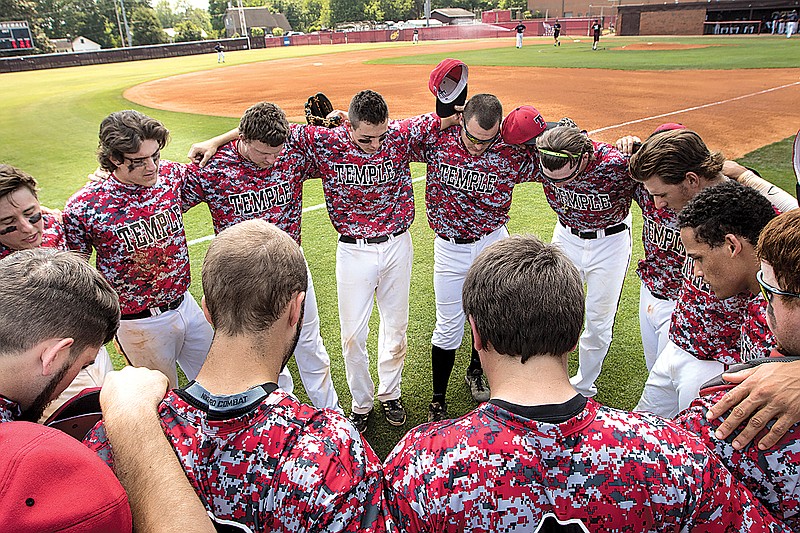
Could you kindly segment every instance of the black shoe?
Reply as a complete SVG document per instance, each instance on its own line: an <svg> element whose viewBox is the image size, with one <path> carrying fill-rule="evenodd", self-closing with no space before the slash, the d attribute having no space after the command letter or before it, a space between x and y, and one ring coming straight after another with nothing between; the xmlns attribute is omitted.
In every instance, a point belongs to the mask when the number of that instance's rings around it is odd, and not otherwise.
<svg viewBox="0 0 800 533"><path fill-rule="evenodd" d="M472 371L468 370L464 380L470 390L471 395L476 402L483 402L488 401L490 397L490 393L488 385L485 380L482 370Z"/></svg>
<svg viewBox="0 0 800 533"><path fill-rule="evenodd" d="M428 418L428 422L435 422L443 420L448 418L447 413L447 408L446 403L440 402L432 402L429 406Z"/></svg>
<svg viewBox="0 0 800 533"><path fill-rule="evenodd" d="M392 426L402 426L406 421L406 412L399 399L389 400L381 403L383 408L386 419Z"/></svg>
<svg viewBox="0 0 800 533"><path fill-rule="evenodd" d="M349 419L350 421L361 434L366 430L368 423L369 418L372 412L371 409L369 412L362 414L351 412Z"/></svg>

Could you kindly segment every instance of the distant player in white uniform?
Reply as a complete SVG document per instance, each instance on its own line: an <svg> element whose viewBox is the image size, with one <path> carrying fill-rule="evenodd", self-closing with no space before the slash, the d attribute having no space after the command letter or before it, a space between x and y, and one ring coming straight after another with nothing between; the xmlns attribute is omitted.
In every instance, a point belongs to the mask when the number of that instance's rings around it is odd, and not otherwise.
<svg viewBox="0 0 800 533"><path fill-rule="evenodd" d="M313 166L296 146L296 138L300 131L300 127L290 127L282 110L273 103L261 102L249 108L241 119L236 139L224 144L202 169L190 164L183 194L184 210L203 202L207 203L211 214L215 234L242 221L258 218L271 222L289 234L299 245L301 236L302 192L304 180L313 175ZM315 407L339 409L338 398L331 377L329 356L321 338L318 311L310 270L305 300L303 325L295 352L295 359L308 396ZM286 383L285 368L278 385L291 392L291 385Z"/></svg>
<svg viewBox="0 0 800 533"><path fill-rule="evenodd" d="M181 190L184 184L184 166L160 160L160 151L168 140L168 130L158 121L131 109L109 114L101 123L98 159L102 168L111 173L107 179L89 183L69 199L64 211L67 245L72 249L89 256L94 249L97 253L97 267L119 295L122 314L117 340L130 364L161 370L170 380L171 387L177 385L176 360L190 380L196 376L209 349L213 333L200 308L188 290L190 283L190 265L181 209Z"/></svg>
<svg viewBox="0 0 800 533"><path fill-rule="evenodd" d="M516 35L516 48L521 49L523 45L523 41L524 31L526 30L526 26L521 22L515 27Z"/></svg>

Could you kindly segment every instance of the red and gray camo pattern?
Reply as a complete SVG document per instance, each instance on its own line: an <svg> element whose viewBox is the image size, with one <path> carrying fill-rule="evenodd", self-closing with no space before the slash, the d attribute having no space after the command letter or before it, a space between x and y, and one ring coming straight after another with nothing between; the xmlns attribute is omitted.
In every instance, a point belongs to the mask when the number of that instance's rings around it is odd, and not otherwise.
<svg viewBox="0 0 800 533"><path fill-rule="evenodd" d="M557 186L539 174L539 179L543 184L546 199L556 213L561 225L583 231L600 230L622 222L628 215L634 193L638 183L631 178L628 169L628 157L610 145L593 141L595 158L577 178Z"/></svg>
<svg viewBox="0 0 800 533"><path fill-rule="evenodd" d="M740 349L742 363L758 358L768 357L777 344L775 337L768 325L766 320L767 304L760 293L750 298L745 309L741 328Z"/></svg>
<svg viewBox="0 0 800 533"><path fill-rule="evenodd" d="M637 273L643 283L653 295L659 298L669 300L677 300L680 292L682 276L681 272L686 256L685 249L680 238L680 231L678 227L677 216L673 211L666 209L657 209L652 197L641 183L635 192L634 199L639 205L642 211L643 221L642 237L644 252L644 257L638 261Z"/></svg>
<svg viewBox="0 0 800 533"><path fill-rule="evenodd" d="M67 250L63 225L52 215L48 213L42 213L43 226L42 239L40 247L47 248L55 248L61 250ZM11 254L15 251L0 244L0 259L1 259Z"/></svg>
<svg viewBox="0 0 800 533"><path fill-rule="evenodd" d="M409 163L411 159L412 143L424 142L439 129L439 119L429 114L389 123L387 135L376 154L365 153L350 137L347 124L331 129L315 126L302 126L305 132L302 142L317 166L317 170L322 179L324 193L330 219L339 234L354 238L369 238L405 232L414 220L414 202Z"/></svg>
<svg viewBox="0 0 800 533"><path fill-rule="evenodd" d="M388 457L384 468L387 485L387 501L398 528L403 531L476 532L535 531L544 514L553 513L559 520L578 519L591 531L690 531L738 532L783 530L761 505L695 437L678 426L653 415L623 412L601 406L590 399L582 413L562 424L546 424L523 418L488 403L459 419L424 425L411 430Z"/></svg>
<svg viewBox="0 0 800 533"><path fill-rule="evenodd" d="M795 424L776 446L762 452L752 443L739 452L732 447L732 439L722 440L715 438L714 432L721 422L720 420L708 421L705 416L711 406L718 402L733 385L701 389L700 397L694 400L689 408L678 415L676 419L682 426L698 435L708 448L716 454L739 481L746 485L774 516L781 520L794 531L800 531L800 426Z"/></svg>
<svg viewBox="0 0 800 533"><path fill-rule="evenodd" d="M214 516L246 525L254 531L296 532L309 531L384 531L386 527L380 461L356 430L343 416L331 410L319 410L303 405L284 391L276 390L246 414L227 420L210 420L205 412L190 405L171 390L159 408L162 426L194 489ZM84 442L113 468L113 455L103 427L99 422Z"/></svg>
<svg viewBox="0 0 800 533"><path fill-rule="evenodd" d="M298 127L294 126L282 153L270 168L262 169L240 155L236 147L237 141L233 141L221 147L203 169L191 164L187 169L187 178L183 193L183 211L205 201L210 209L215 234L239 222L259 218L276 225L299 243L301 239L302 199L303 183L313 172L313 167L302 152L296 148L293 137L298 134Z"/></svg>
<svg viewBox="0 0 800 533"><path fill-rule="evenodd" d="M0 395L0 423L13 421L21 415L19 404Z"/></svg>
<svg viewBox="0 0 800 533"><path fill-rule="evenodd" d="M88 183L68 200L64 212L64 220L68 248L89 256L94 248L97 252L97 267L118 294L123 314L132 314L173 301L185 293L190 284L190 265L181 209L181 189L184 183L185 165L161 160L157 184L151 187L122 184L112 176L104 180Z"/></svg>
<svg viewBox="0 0 800 533"><path fill-rule="evenodd" d="M534 181L539 171L537 155L531 158L527 150L497 141L480 156L472 156L465 148L461 140L461 126L454 126L440 132L414 153L414 159L427 163L426 192L426 210L429 224L435 233L446 238L477 238L490 233L508 222L513 189L517 183Z"/></svg>
<svg viewBox="0 0 800 533"><path fill-rule="evenodd" d="M694 276L694 260L686 256L682 271L683 283L676 307L672 315L669 333L670 340L688 353L701 360L715 360L727 365L741 363L740 345L741 329L748 300L745 295L737 295L724 300L717 298L703 279Z"/></svg>

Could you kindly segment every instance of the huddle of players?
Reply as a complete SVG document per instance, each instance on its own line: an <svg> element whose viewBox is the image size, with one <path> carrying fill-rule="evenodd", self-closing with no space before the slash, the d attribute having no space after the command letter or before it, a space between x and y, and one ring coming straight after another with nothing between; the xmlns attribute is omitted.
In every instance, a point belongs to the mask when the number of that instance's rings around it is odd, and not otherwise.
<svg viewBox="0 0 800 533"><path fill-rule="evenodd" d="M618 457L631 458L630 438L588 441L580 452L598 473L587 475L574 456L559 448L535 465L515 464L506 450L484 465L486 472L472 477L468 466L490 435L470 432L499 423L510 432L499 441L512 443L516 431L540 433L528 446L543 453L554 437L584 430L631 424L630 433L645 440L632 448L647 451L646 442L671 443L658 454L658 468L678 467L696 459L691 486L720 495L733 524L765 518L747 499L738 510L738 487L701 448L686 448L683 435L653 417L617 413L588 400L610 343L610 330L631 248L629 206L641 187L627 176L627 158L610 146L588 140L578 129L564 125L545 132L542 117L530 107L515 110L501 125L502 107L492 95L475 95L467 104L457 126L446 128L435 114L389 123L387 106L376 92L362 91L351 103L348 124L334 128L289 126L278 108L262 102L244 113L237 139L225 145L204 169L158 161L167 133L158 122L132 111L111 114L101 126L101 163L113 176L88 185L69 201L64 215L69 246L81 251L98 250L98 268L119 293L122 318L118 341L134 364L161 368L177 361L194 381L171 394L160 409L163 425L198 494L206 475L218 480L204 503L219 518L249 521L258 530L266 523L249 506L283 524L272 504L281 500L287 522L302 528L308 511L291 490L291 479L311 478L324 493L336 492L308 464L324 465L320 449L350 450L353 457L338 456L331 469L363 473L346 500L325 503L337 523L381 515L374 454L338 415L304 408L275 385L289 355L295 353L307 391L322 391L317 407L338 407L330 382L329 363L320 338L312 285L301 252L267 225L242 225L214 243L206 259L231 268L256 261L253 272L220 269L218 302L241 302L228 318L214 310L212 262L207 287L204 273L205 306L217 333L204 365L191 367L194 326L187 327L171 345L141 351L166 355L152 362L137 357L131 337L162 343L173 332L155 319L171 315L186 325L200 310L188 294L188 262L180 212L204 200L209 204L217 233L247 219L268 218L299 242L302 180L320 174L330 217L340 236L336 267L340 309L343 349L353 401L351 420L360 432L367 424L374 393L365 347L366 327L374 294L381 312L378 395L389 423L402 424L406 415L399 400L408 313L411 245L407 230L414 216L408 161L427 162L426 210L436 238L434 278L438 318L433 339L434 400L429 411L433 421L446 417L445 389L468 315L476 348L467 378L473 389L484 393L481 363L489 360L494 400L458 421L412 431L386 462L387 484L397 492L385 501L402 531L448 523L455 529L478 525L468 507L454 506L443 487L453 487L449 476L415 479L413 473L463 471L465 491L480 478L508 488L558 464L551 477L564 485L549 500L577 498L574 492L621 475L627 466L647 461L598 460L598 454L619 448ZM514 183L536 179L544 182L547 199L560 218L553 239L561 251L530 238L507 239L506 226ZM240 450L254 450L270 427L299 440L291 447L299 456L287 460L285 478L268 469L247 482L259 487L274 486L266 504L253 500L244 479L249 463ZM535 499L516 501L520 494L493 493L491 508L504 511L480 519L486 528L496 529L525 520L546 520ZM246 392L222 379L231 353L256 353L259 346L275 353L273 368L241 373L257 381ZM205 437L195 425L221 420L219 431L241 430L217 456L203 458L211 472L195 470ZM585 316L579 372L572 381L583 395L576 395L563 373L563 359L576 343ZM256 274L275 262L288 280L258 297L262 279ZM585 502L573 509L566 502L551 509L557 524L587 510ZM561 385L560 393L539 401L536 384L546 375ZM608 527L616 518L600 503L588 514ZM276 301L265 321L254 320L258 301ZM558 302L536 300L549 292L574 304L561 316ZM98 428L92 443L111 462L102 428ZM471 265L491 245L484 268L470 280ZM284 324L284 335L265 341L267 323ZM241 247L242 242L272 242L281 250ZM649 142L679 135L669 133L649 139L636 158L653 152ZM233 506L218 495L238 492L244 497ZM648 518L658 523L675 512L665 509ZM304 334L309 346L304 353L294 347ZM104 132L118 144L104 152ZM436 470L456 457L468 462ZM254 343L238 346L234 342L249 334ZM667 198L668 191L652 190L654 199ZM560 407L542 412L531 403ZM480 296L470 302L469 281ZM431 454L419 454L420 442L426 442ZM245 424L235 422L248 412L254 417ZM549 289L562 276L563 290ZM686 503L672 491L667 500ZM321 437L312 432L323 427L331 429ZM528 324L548 324L532 332ZM582 284L587 286L585 311Z"/></svg>

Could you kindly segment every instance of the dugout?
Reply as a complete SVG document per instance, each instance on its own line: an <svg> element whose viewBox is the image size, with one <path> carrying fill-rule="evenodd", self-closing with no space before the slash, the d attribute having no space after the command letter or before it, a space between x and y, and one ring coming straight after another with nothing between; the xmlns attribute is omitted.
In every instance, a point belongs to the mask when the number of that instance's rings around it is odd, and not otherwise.
<svg viewBox="0 0 800 533"><path fill-rule="evenodd" d="M730 0L725 1L652 4L620 5L618 9L617 35L627 36L648 35L745 35L763 33L769 33L770 29L767 23L772 20L774 13L788 12L794 9L800 10L800 0Z"/></svg>

